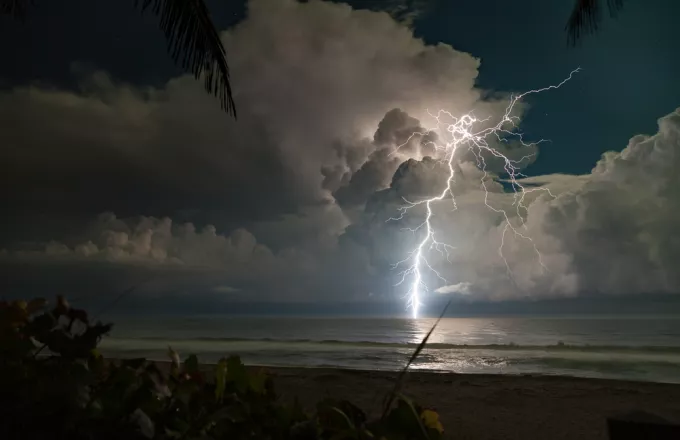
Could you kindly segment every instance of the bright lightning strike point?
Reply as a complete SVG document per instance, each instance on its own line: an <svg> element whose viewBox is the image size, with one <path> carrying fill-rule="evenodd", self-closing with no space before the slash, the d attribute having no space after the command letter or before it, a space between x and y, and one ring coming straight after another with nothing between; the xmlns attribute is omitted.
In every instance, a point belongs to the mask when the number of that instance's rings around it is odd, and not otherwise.
<svg viewBox="0 0 680 440"><path fill-rule="evenodd" d="M499 141L503 141L500 135L515 136L523 146L532 147L544 141L525 143L521 133L514 131L517 118L510 115L516 103L528 95L559 88L571 79L581 68L577 68L558 84L512 96L503 116L496 125L475 131L475 125L489 120L478 120L470 113L457 117L444 110L440 110L435 114L428 113L436 120L436 126L423 132L415 132L401 145L396 148L395 152L417 136L425 137L429 132L443 134L447 139L443 145L430 141L426 142L443 154L442 162L446 163L449 172L445 187L437 196L415 202L405 200L406 205L399 208L400 216L388 220L401 220L411 208L421 205L425 206L426 212L424 221L415 228L407 228L414 233L424 228L424 237L405 259L394 264L394 269L410 262L407 268L400 272L401 279L396 285L400 285L408 281L410 286L407 292L407 308L411 309L412 317L417 319L421 305L421 294L429 289L423 279L423 271L427 269L443 281L448 282L429 264L426 253L433 249L448 257L453 246L437 240L431 222L433 216L432 205L450 196L455 211L457 207L452 188L455 176L454 157L459 147L464 146L475 156L478 166L484 173L480 183L485 193L484 203L491 210L504 217L504 227L498 252L505 265L509 275L511 275L510 267L502 252L506 234L509 230L517 237L529 241L533 247L540 265L545 269L540 252L530 238L513 226L506 211L489 205L488 199L486 162L482 153L485 152L504 162L504 169L514 193L513 203L522 228L526 229L523 216L528 212L528 207L523 204L527 193L541 190L550 193L548 188L525 189L516 179L523 176L519 171L521 163L532 155L526 156L517 161L509 159L499 151L488 144L486 140L488 136L495 135ZM442 117L447 117L452 122L442 123ZM510 124L511 128L503 128Z"/></svg>

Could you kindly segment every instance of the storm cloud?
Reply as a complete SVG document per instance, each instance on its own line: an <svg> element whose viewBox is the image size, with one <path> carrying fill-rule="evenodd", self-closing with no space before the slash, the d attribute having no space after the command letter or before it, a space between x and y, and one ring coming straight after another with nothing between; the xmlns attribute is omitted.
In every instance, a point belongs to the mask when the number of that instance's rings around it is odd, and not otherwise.
<svg viewBox="0 0 680 440"><path fill-rule="evenodd" d="M416 201L440 192L449 172L431 145L434 134L412 136L414 132L426 133L433 122L427 110L444 108L453 114L469 112L493 119L503 114L508 95L475 88L480 60L444 44L427 45L386 13L355 9L343 4L281 0L250 0L246 19L221 35L229 51L240 120L229 120L189 76L173 77L161 89L121 83L105 73L74 64L74 74L80 78L80 90L63 90L37 85L0 91L0 173L3 177L2 197L13 214L1 237L3 262L31 263L41 267L67 262L83 269L89 264L165 274L171 268L174 283L182 274L214 295L244 296L256 300L304 301L401 298L406 291L393 264L405 258L420 236L407 230L423 222L422 205L395 222L406 200ZM526 188L551 190L530 192L523 201L529 211L519 211L497 164L489 161L486 174L471 154L456 156L455 205L448 199L436 205L433 220L439 239L453 245L448 255L432 252L429 260L445 280L426 274L431 296L454 295L487 300L604 294L679 292L680 277L671 267L680 255L680 245L672 232L680 217L677 168L680 164L680 111L661 118L657 135L634 137L623 151L606 153L587 176L542 175L520 181ZM510 143L502 151L515 159L530 155L524 166L537 158L538 148ZM531 240L513 233L500 209L507 213L511 225Z"/></svg>

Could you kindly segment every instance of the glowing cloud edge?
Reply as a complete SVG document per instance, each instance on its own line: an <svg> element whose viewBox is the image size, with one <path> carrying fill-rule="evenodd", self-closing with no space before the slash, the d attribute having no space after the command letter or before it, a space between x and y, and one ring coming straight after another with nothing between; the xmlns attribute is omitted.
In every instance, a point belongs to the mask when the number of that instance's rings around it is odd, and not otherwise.
<svg viewBox="0 0 680 440"><path fill-rule="evenodd" d="M393 268L398 268L410 262L408 266L399 273L400 279L395 286L403 284L410 278L410 286L406 294L407 302L406 307L411 309L412 317L417 319L421 304L421 290L429 291L423 280L423 270L428 269L444 282L449 283L442 275L429 264L425 252L434 249L449 258L449 251L455 247L435 239L435 231L430 222L433 216L432 204L444 200L449 194L455 211L457 207L452 188L455 177L454 157L459 147L466 146L476 158L478 167L485 173L480 181L485 193L484 202L488 208L504 217L504 226L498 251L505 264L509 276L513 275L503 252L506 233L510 230L515 236L530 242L533 247L540 265L545 269L540 252L530 237L524 234L511 224L509 216L504 209L495 208L489 204L486 183L487 176L486 163L482 153L486 152L504 162L504 170L509 176L507 180L515 193L513 204L516 208L522 227L526 229L522 212L527 213L529 208L523 204L525 196L529 193L537 191L545 191L553 197L549 190L541 187L526 189L517 181L517 177L524 177L519 171L518 165L532 155L526 156L516 160L509 159L499 151L489 146L486 140L488 136L494 135L501 141L501 134L516 137L523 146L534 147L545 140L525 144L521 133L514 131L518 117L510 116L516 103L528 95L560 88L581 70L576 67L568 76L558 84L528 91L518 95L512 96L503 116L496 125L474 132L474 125L485 122L490 119L477 120L470 112L457 118L447 111L441 109L435 114L427 113L437 121L435 127L421 132L415 132L402 144L395 149L394 153L417 136L424 138L430 133L442 134L442 126L451 137L443 144L427 141L435 150L443 152L442 161L448 166L449 172L445 188L436 196L415 202L404 199L405 205L399 208L400 216L390 218L385 221L397 221L403 219L410 209L425 204L426 212L424 221L415 228L405 228L414 234L425 227L425 236L412 251L408 253L406 258L394 264ZM443 116L449 117L452 122L447 124L442 123ZM510 123L511 129L502 128Z"/></svg>

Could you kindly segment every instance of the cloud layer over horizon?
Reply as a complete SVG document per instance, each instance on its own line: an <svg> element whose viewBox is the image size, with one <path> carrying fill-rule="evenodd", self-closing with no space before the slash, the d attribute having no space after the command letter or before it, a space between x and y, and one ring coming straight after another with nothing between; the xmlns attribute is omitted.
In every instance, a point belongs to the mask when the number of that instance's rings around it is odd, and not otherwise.
<svg viewBox="0 0 680 440"><path fill-rule="evenodd" d="M273 0L250 0L247 19L222 35L229 52L240 118L231 122L188 75L171 79L160 89L118 83L106 74L77 64L73 73L82 77L81 90L73 91L36 86L0 91L0 173L4 176L3 197L15 215L3 234L0 257L6 262L94 264L184 273L214 293L258 300L400 299L406 291L392 265L405 257L418 236L402 229L422 223L422 211L415 210L399 222L388 221L405 202L440 192L447 171L436 159L437 153L422 138L409 136L433 124L426 110L444 108L455 115L472 111L481 117L499 118L507 105L507 94L476 89L479 60L444 44L428 46L385 13L357 10L343 4ZM455 295L484 300L560 297L595 294L680 293L680 275L673 269L680 256L680 240L673 230L679 219L680 109L659 119L659 132L651 136L635 136L621 152L606 152L588 176L552 175L523 179L526 187L550 189L526 195L527 213L518 218L514 195L506 190L491 161L486 176L471 155L462 154L456 160L456 211L449 200L436 205L434 219L440 239L454 246L448 260L434 251L430 261L447 282L427 274L432 296ZM489 192L488 204L512 214L510 221L533 242L507 232L504 216L486 206L482 180ZM509 145L503 151L518 158L539 150ZM40 121L37 130L28 121Z"/></svg>

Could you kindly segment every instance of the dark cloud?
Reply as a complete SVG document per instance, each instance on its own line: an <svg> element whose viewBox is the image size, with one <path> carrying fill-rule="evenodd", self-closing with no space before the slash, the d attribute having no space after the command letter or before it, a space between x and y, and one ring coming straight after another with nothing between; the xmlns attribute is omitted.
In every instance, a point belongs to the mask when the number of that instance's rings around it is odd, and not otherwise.
<svg viewBox="0 0 680 440"><path fill-rule="evenodd" d="M269 148L266 129L249 131L249 143L226 142L230 135L236 138L234 124L213 110L192 116L177 112L181 108L202 109L172 90L146 91L131 86L116 84L104 73L87 79L83 90L77 93L32 87L15 89L1 95L2 142L1 165L3 199L18 221L43 222L46 215L53 224L74 221L81 226L84 220L106 210L114 210L124 215L166 213L199 207L204 212L224 210L223 204L232 204L240 208L230 212L232 219L244 221L291 208L290 194L284 191L262 204L252 198L268 192L268 188L285 188L289 172L283 168L278 150ZM12 236L21 236L21 223L12 228ZM177 80L193 88L188 79ZM38 120L40 129L31 128Z"/></svg>
<svg viewBox="0 0 680 440"><path fill-rule="evenodd" d="M482 299L536 298L590 294L677 293L680 281L674 269L680 247L673 238L680 210L677 205L677 153L680 149L680 110L659 120L659 132L653 136L635 136L621 153L606 153L591 174L582 176L543 176L519 181L529 190L540 188L552 191L530 191L525 197L528 214L516 210L516 197L487 173L487 195L479 186L484 173L469 162L459 163L454 205L448 198L433 206L433 221L438 239L454 246L447 258L431 250L427 259L447 281L425 274L433 292ZM190 224L175 224L172 220L146 217L122 220L111 214L103 214L86 231L88 239L72 243L50 242L38 248L2 251L5 262L77 264L94 263L158 271L173 268L173 290L192 284L217 293L225 286L245 292L250 300L358 298L398 296L399 268L393 264L406 257L421 235L408 229L416 229L424 216L423 205L415 207L397 221L406 200L417 201L439 192L449 173L441 161L426 157L421 160L410 159L400 164L387 188L375 190L353 221L347 218L337 204L329 202L274 221L255 224L259 235L279 234L276 251L260 243L252 233L240 228L228 234L218 234L212 225L199 229ZM508 231L501 209L507 214L511 224L531 241ZM508 264L510 275L499 253L500 249ZM176 281L184 273L182 284Z"/></svg>
<svg viewBox="0 0 680 440"><path fill-rule="evenodd" d="M481 92L473 87L479 61L446 45L427 46L385 13L355 10L344 4L264 0L250 1L246 19L225 34L241 117L236 124L219 112L214 101L200 92L201 86L188 77L171 78L161 89L119 83L104 73L75 64L73 74L79 78L80 89L71 91L33 85L0 92L0 125L2 196L13 213L0 241L6 245L12 240L45 240L51 237L76 234L84 221L108 209L124 216L140 215L170 216L202 225L212 223L222 230L297 212L300 206L325 200L330 189L344 182L340 178L324 186L321 171L343 167L353 172L370 152L360 148L387 111L398 106L418 111L445 96L460 108L495 108L480 101ZM332 145L352 145L339 157ZM49 227L42 222L49 217Z"/></svg>

